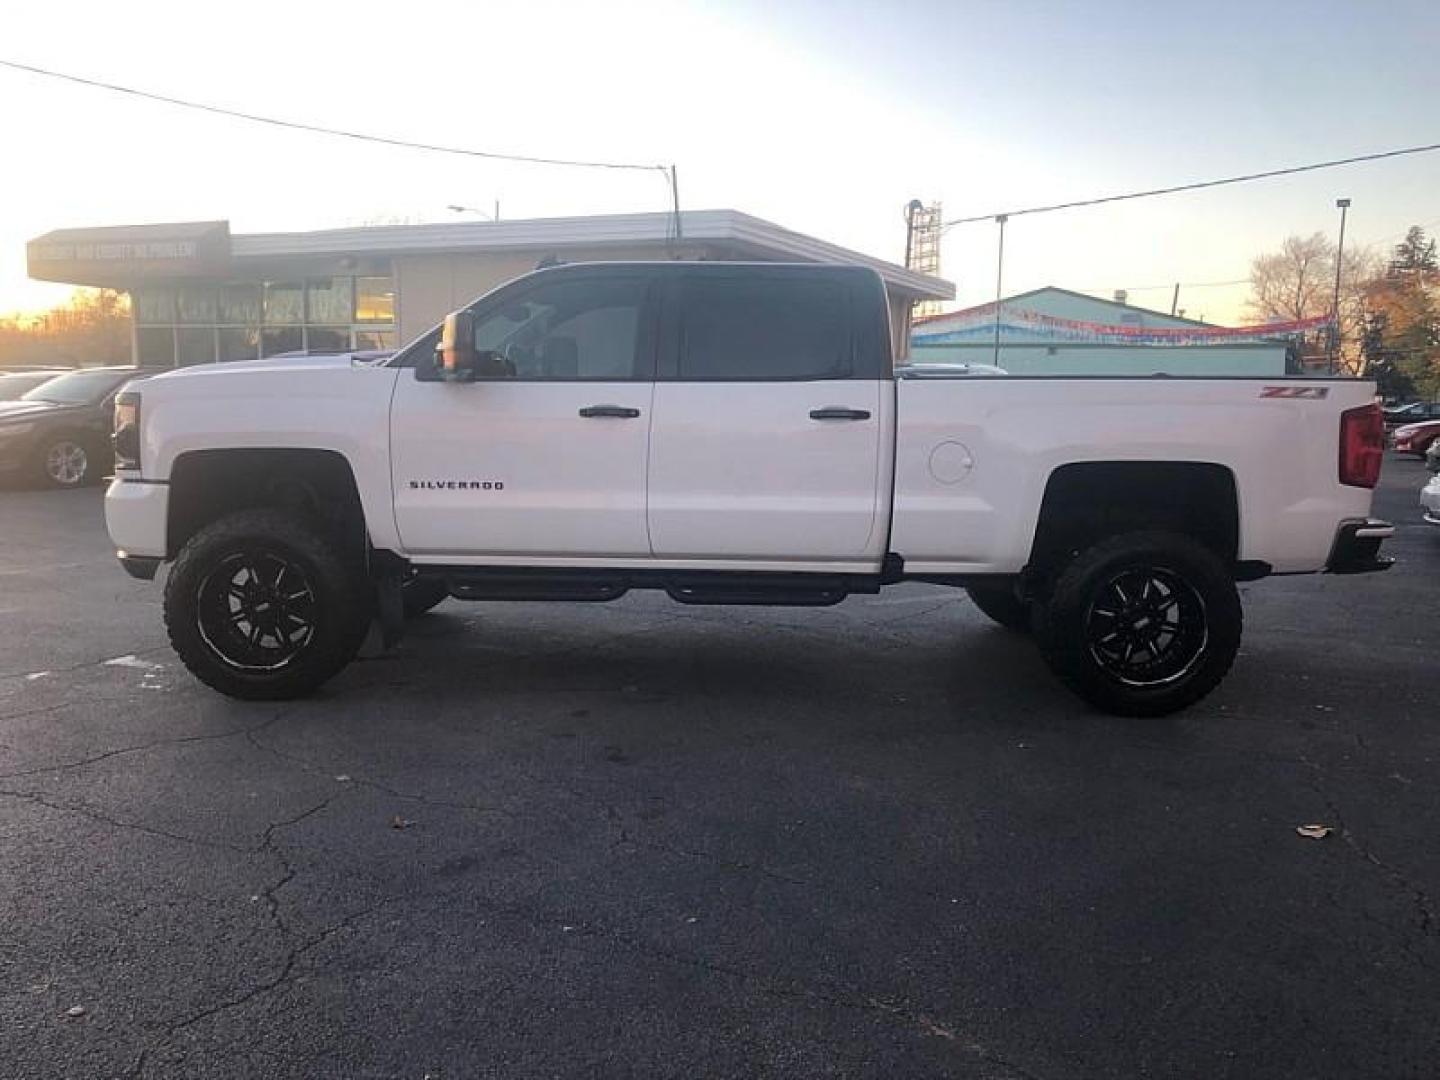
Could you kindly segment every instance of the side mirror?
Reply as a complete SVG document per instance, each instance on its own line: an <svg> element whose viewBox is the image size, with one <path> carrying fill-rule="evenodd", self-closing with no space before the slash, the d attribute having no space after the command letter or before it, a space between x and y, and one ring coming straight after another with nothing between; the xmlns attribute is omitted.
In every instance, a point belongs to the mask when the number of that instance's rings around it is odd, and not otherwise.
<svg viewBox="0 0 1440 1080"><path fill-rule="evenodd" d="M439 348L440 374L445 381L469 381L475 379L479 359L475 344L473 315L466 311L458 311L447 315L443 324Z"/></svg>

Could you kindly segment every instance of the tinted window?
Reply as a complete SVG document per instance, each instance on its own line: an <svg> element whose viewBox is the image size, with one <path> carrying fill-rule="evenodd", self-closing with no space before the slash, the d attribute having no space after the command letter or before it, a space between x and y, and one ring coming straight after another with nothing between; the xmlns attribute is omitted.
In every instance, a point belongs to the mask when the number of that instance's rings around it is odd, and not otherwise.
<svg viewBox="0 0 1440 1080"><path fill-rule="evenodd" d="M844 286L834 282L761 276L746 279L694 277L681 283L679 376L683 379L706 380L824 379L845 378L853 374Z"/></svg>
<svg viewBox="0 0 1440 1080"><path fill-rule="evenodd" d="M23 395L23 400L52 402L64 404L86 404L99 402L114 389L135 376L136 372L95 371L91 372L80 371L56 377Z"/></svg>
<svg viewBox="0 0 1440 1080"><path fill-rule="evenodd" d="M481 312L475 328L476 349L495 354L494 375L498 377L567 380L622 380L648 376L640 361L637 347L646 283L640 279L562 280L541 286L495 308Z"/></svg>

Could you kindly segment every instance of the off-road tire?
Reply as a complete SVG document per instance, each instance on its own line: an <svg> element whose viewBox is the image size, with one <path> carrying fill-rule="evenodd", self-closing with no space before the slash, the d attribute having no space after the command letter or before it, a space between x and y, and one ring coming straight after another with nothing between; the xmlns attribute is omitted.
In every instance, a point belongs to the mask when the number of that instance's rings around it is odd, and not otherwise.
<svg viewBox="0 0 1440 1080"><path fill-rule="evenodd" d="M187 668L204 683L227 696L249 700L284 700L307 696L352 661L367 631L373 606L363 571L343 555L323 529L291 511L260 508L237 511L202 528L184 545L167 578L164 596L164 619L171 644ZM292 568L286 589L303 588L310 627L300 646L275 666L262 669L246 665L226 655L246 650L245 631L236 631L238 638L226 636L227 610L216 611L216 588L226 589L224 603L245 585L225 584L225 576L235 566L243 577L246 560L263 567L281 565ZM276 635L277 650L284 648Z"/></svg>
<svg viewBox="0 0 1440 1080"><path fill-rule="evenodd" d="M1243 612L1234 580L1223 561L1211 550L1185 535L1157 531L1128 533L1108 538L1081 552L1060 573L1045 601L1035 603L1034 634L1045 662L1065 684L1087 702L1108 713L1138 718L1168 715L1197 702L1217 686L1231 667L1242 637ZM1117 673L1125 666L1112 655L1107 666L1103 639L1122 621L1125 635L1153 633L1156 620L1140 612L1136 620L1109 620L1116 584L1129 572L1157 582L1157 592L1169 583L1185 600L1188 623L1192 630L1173 639L1188 644L1171 659L1176 666L1187 654L1194 657L1163 682L1138 683Z"/></svg>
<svg viewBox="0 0 1440 1080"><path fill-rule="evenodd" d="M401 593L404 618L409 619L416 618L428 612L449 597L449 592L444 582L433 578L413 576L403 579L401 586Z"/></svg>
<svg viewBox="0 0 1440 1080"><path fill-rule="evenodd" d="M1025 633L1030 631L1032 622L1031 605L1018 597L1012 583L1003 583L966 585L966 591L977 608L997 624L1009 630Z"/></svg>

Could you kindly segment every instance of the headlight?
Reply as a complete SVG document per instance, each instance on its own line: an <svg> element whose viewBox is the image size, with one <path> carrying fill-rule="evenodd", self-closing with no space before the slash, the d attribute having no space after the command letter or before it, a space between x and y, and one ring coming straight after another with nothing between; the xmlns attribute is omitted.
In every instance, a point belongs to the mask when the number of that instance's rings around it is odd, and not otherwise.
<svg viewBox="0 0 1440 1080"><path fill-rule="evenodd" d="M124 391L115 398L113 442L116 469L139 470L141 466L140 413L140 395L138 391Z"/></svg>

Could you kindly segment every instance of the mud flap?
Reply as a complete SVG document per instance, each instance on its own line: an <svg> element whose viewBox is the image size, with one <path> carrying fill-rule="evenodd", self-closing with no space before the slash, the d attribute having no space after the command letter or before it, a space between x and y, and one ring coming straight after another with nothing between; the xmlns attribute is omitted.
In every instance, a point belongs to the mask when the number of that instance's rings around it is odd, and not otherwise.
<svg viewBox="0 0 1440 1080"><path fill-rule="evenodd" d="M375 614L360 650L360 657L372 658L386 654L395 648L403 638L405 624L401 577L394 574L384 574L375 580Z"/></svg>

